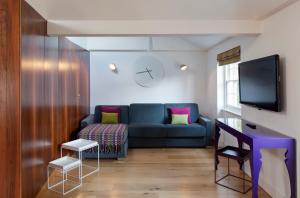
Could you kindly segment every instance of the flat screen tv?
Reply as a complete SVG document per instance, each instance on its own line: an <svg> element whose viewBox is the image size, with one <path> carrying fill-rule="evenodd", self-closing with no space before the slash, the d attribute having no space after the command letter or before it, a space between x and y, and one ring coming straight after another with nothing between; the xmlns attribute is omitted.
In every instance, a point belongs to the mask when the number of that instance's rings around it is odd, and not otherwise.
<svg viewBox="0 0 300 198"><path fill-rule="evenodd" d="M280 98L280 74L279 55L275 55L267 57L258 59L245 62L239 64L239 79L240 103L253 106L259 109L265 109L278 112L281 111Z"/></svg>

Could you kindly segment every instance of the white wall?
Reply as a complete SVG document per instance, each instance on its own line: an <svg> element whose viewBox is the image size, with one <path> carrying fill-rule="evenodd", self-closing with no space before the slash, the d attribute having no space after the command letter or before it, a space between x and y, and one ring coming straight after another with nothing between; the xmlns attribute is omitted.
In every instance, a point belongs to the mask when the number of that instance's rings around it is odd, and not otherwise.
<svg viewBox="0 0 300 198"><path fill-rule="evenodd" d="M242 46L242 61L244 61L274 54L280 54L282 60L283 98L284 102L283 111L278 113L267 111L260 111L254 108L242 105L242 117L250 121L252 121L293 137L299 142L300 138L299 126L300 98L299 86L300 84L300 58L299 54L300 50L300 28L299 24L300 14L300 1L272 16L264 21L264 32L256 38L246 37L240 37L231 39L215 47L208 52L208 66L207 70L208 80L208 85L207 92L209 108L209 114L213 119L218 115L217 100L217 65L216 58L217 54L238 45ZM279 149L274 151L268 150L262 150L262 157L263 165L260 176L260 183L267 192L273 197L289 197L290 190L288 177L286 168L284 164L284 150ZM298 145L297 155L298 165L300 162L300 150ZM298 192L300 192L299 183L298 181ZM297 176L299 182L299 172Z"/></svg>
<svg viewBox="0 0 300 198"><path fill-rule="evenodd" d="M174 52L91 52L91 73L91 112L93 112L94 106L98 104L119 104L142 103L194 102L198 102L201 112L204 112L205 104L206 83L205 79L206 71L206 58L207 54L204 52L179 52ZM152 55L158 58L163 63L165 71L165 76L163 80L158 86L151 88L144 88L135 83L134 78L133 65L136 60L143 55ZM118 68L118 73L116 74L110 71L108 67L109 63L115 63ZM186 64L190 66L188 70L183 72L178 68L182 64Z"/></svg>

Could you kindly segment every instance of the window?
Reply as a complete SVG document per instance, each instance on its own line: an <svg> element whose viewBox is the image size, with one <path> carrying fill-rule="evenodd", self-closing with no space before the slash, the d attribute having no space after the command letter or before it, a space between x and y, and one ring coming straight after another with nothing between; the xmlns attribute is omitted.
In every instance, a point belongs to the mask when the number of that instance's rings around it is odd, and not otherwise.
<svg viewBox="0 0 300 198"><path fill-rule="evenodd" d="M238 69L238 62L236 63L229 64L224 66L224 103L225 109L233 111L240 111L241 107L239 100L239 88Z"/></svg>

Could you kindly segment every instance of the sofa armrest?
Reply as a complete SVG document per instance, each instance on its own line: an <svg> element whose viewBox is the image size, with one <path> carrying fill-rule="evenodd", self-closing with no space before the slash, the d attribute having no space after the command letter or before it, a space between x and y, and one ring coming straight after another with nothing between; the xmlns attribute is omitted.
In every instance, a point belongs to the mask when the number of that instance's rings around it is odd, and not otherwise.
<svg viewBox="0 0 300 198"><path fill-rule="evenodd" d="M209 118L202 116L200 116L199 119L199 123L204 126L205 126L207 134L206 135L206 144L208 145L212 145L212 122Z"/></svg>
<svg viewBox="0 0 300 198"><path fill-rule="evenodd" d="M94 122L94 115L92 114L90 115L89 115L80 122L80 125L81 129L82 129L91 124Z"/></svg>

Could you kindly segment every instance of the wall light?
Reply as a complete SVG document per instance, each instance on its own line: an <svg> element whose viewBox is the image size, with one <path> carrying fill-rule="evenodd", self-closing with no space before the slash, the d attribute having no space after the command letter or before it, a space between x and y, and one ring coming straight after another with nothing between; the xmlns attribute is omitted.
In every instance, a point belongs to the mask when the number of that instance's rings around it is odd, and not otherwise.
<svg viewBox="0 0 300 198"><path fill-rule="evenodd" d="M116 71L117 69L117 68L116 64L112 63L108 65L110 66L109 67L112 71Z"/></svg>
<svg viewBox="0 0 300 198"><path fill-rule="evenodd" d="M183 65L180 66L180 70L183 71L187 70L188 68L188 66L183 64Z"/></svg>

